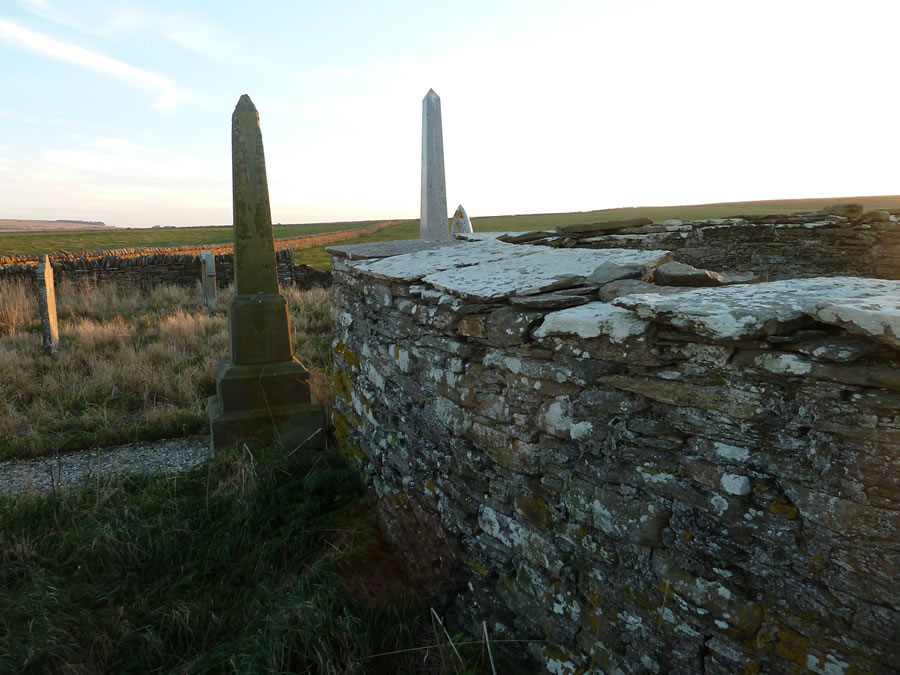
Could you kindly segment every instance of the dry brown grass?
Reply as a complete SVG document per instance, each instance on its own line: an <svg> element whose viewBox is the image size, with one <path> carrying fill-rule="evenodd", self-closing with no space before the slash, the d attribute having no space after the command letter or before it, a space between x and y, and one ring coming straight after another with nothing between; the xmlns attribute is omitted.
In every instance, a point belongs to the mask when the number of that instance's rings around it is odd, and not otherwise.
<svg viewBox="0 0 900 675"><path fill-rule="evenodd" d="M41 455L67 449L91 447L156 437L168 437L208 431L206 412L207 397L215 393L214 365L228 353L226 304L230 289L220 290L218 306L210 311L201 304L199 288L160 286L147 293L111 285L96 287L61 284L58 293L61 350L52 358L43 353L33 294L22 284L0 282L0 305L7 328L0 338L0 457ZM297 356L310 370L314 397L326 401L330 398L327 373L331 335L327 293L320 289L304 292L292 287L281 289L288 301L292 324L292 337Z"/></svg>
<svg viewBox="0 0 900 675"><path fill-rule="evenodd" d="M0 335L4 335L17 329L38 318L37 305L37 298L32 284L23 280L16 279L3 282L3 290L0 296Z"/></svg>

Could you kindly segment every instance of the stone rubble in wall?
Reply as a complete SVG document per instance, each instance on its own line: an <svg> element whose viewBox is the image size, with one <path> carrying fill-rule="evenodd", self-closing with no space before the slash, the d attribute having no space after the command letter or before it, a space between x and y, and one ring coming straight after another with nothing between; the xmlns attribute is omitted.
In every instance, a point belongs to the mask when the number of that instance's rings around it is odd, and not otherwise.
<svg viewBox="0 0 900 675"><path fill-rule="evenodd" d="M496 639L534 639L528 650L544 669L640 672L889 672L900 668L900 470L900 282L875 279L811 279L702 288L661 287L642 281L670 259L665 250L596 250L593 269L581 249L557 249L553 268L532 265L530 246L481 237L481 241L404 254L398 241L387 258L354 260L349 246L334 251L332 298L335 315L335 428L345 448L376 493L384 529L411 553L420 573L456 595L456 616L472 631L485 620Z"/></svg>

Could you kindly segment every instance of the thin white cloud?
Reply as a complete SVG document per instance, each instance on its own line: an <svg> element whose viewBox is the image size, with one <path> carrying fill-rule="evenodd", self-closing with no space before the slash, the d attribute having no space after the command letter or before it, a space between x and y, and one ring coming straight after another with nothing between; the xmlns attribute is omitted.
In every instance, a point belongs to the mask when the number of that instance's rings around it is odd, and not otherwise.
<svg viewBox="0 0 900 675"><path fill-rule="evenodd" d="M168 110L179 100L183 100L187 97L180 93L169 79L161 75L131 65L96 52L37 33L8 20L0 19L0 41L63 61L76 64L88 69L113 77L128 84L148 90L160 98L153 104L157 109Z"/></svg>
<svg viewBox="0 0 900 675"><path fill-rule="evenodd" d="M21 0L23 6L37 16L89 35L111 38L125 34L147 31L154 32L162 38L182 48L213 60L230 63L236 61L236 46L239 42L213 23L184 13L166 14L131 4L96 2L88 3L81 1L78 6L78 16L74 16L58 9L46 0Z"/></svg>

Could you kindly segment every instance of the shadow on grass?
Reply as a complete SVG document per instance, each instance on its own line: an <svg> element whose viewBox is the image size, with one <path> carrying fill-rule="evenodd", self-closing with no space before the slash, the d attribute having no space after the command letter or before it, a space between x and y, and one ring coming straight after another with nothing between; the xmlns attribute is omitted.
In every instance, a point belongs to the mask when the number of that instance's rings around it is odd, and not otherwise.
<svg viewBox="0 0 900 675"><path fill-rule="evenodd" d="M402 567L379 538L372 510L361 506L359 486L353 473L331 454L285 456L283 452L237 450L219 456L209 464L185 474L117 477L94 487L0 502L0 672L30 672L413 672L416 651L369 659L370 655L413 648L426 611L415 592L403 583Z"/></svg>

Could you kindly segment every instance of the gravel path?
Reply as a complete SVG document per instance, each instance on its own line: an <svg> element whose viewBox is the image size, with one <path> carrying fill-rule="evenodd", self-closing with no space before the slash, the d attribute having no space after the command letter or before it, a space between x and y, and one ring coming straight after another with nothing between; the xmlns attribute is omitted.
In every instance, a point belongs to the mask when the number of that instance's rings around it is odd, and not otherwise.
<svg viewBox="0 0 900 675"><path fill-rule="evenodd" d="M15 460L0 462L0 496L10 496L24 493L49 491L55 488L72 487L103 477L127 473L154 472L178 472L190 469L202 463L210 457L209 440L204 436L133 443L121 446L75 452L26 460Z"/></svg>

